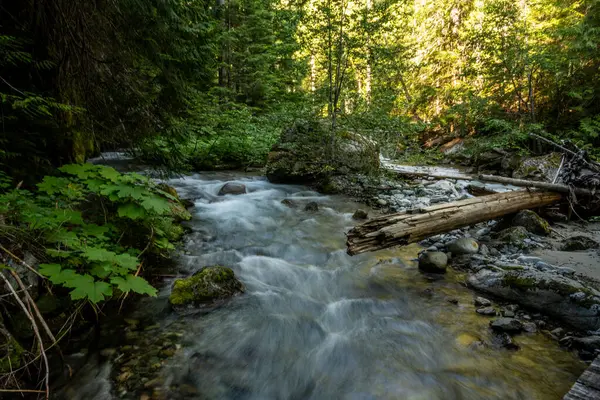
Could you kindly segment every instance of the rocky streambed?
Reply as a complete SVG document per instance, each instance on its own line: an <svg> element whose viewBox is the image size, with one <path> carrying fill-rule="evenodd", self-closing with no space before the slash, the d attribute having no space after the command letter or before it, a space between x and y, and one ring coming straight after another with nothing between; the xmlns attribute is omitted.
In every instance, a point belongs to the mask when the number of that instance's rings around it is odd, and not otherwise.
<svg viewBox="0 0 600 400"><path fill-rule="evenodd" d="M533 270L540 261L527 254L530 250L554 248L549 239L516 227L519 241L505 242L497 237L498 224L490 223L432 238L426 243L351 257L345 253L344 232L374 211L344 196L325 196L303 186L274 185L259 177L225 173L205 173L168 182L193 205L189 232L176 258L177 270L164 278L164 285L157 299L145 299L118 324L104 327L95 348L68 357L79 360L73 378L61 393L68 399L275 399L386 398L560 399L586 366L569 347L558 345L553 338L572 337L571 344L577 348L581 331L571 332L546 313L522 306L518 302L482 290L478 295L465 285L481 271L515 271L495 264L520 259L524 270ZM461 181L417 182L378 181L357 177L348 187L377 207L396 211L435 199L452 200L469 195ZM445 274L420 271L418 259L436 253L444 255L451 266L439 265ZM555 265L554 275L572 280L574 274Z"/></svg>

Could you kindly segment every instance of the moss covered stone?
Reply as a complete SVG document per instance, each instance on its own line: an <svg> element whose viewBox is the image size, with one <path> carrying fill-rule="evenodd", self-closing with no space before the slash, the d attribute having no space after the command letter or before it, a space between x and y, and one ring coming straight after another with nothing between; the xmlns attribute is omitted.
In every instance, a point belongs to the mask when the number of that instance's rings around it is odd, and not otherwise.
<svg viewBox="0 0 600 400"><path fill-rule="evenodd" d="M497 234L497 239L502 242L520 247L523 243L523 240L528 237L528 232L524 227L520 226L511 227L506 229L502 231Z"/></svg>
<svg viewBox="0 0 600 400"><path fill-rule="evenodd" d="M175 308L211 308L219 305L225 300L244 291L243 285L235 276L233 271L229 268L221 266L213 266L205 268L199 272L188 278L175 280L168 302Z"/></svg>
<svg viewBox="0 0 600 400"><path fill-rule="evenodd" d="M528 231L535 234L545 236L549 235L551 231L548 222L542 218L537 214L533 211L529 210L522 210L513 218L512 223L513 226L517 226L524 227Z"/></svg>

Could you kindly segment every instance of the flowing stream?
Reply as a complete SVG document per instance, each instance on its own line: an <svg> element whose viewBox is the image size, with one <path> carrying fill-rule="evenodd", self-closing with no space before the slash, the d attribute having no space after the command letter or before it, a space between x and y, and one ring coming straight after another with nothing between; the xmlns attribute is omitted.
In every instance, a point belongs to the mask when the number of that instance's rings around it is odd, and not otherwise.
<svg viewBox="0 0 600 400"><path fill-rule="evenodd" d="M69 397L74 399L163 398L266 400L271 399L421 399L425 400L444 399L561 399L582 370L584 364L540 333L518 335L514 339L522 348L517 351L507 350L496 344L488 326L489 319L474 312L473 293L463 286L463 275L451 272L436 280L419 273L414 260L420 248L415 245L352 257L345 254L345 232L355 224L350 215L360 206L341 196L324 196L299 186L271 184L263 178L223 173L208 173L170 181L183 198L196 198L189 234L177 259L183 273L191 274L204 266L219 264L232 267L247 291L211 313L179 316L167 308L170 281L157 298L140 301L138 316L151 316L163 331L177 324L182 344L161 366L158 392L147 384L143 392L129 393L114 386L110 379L112 363L91 361L84 371L73 379ZM231 180L245 184L249 193L237 196L216 196L223 183ZM303 211L309 201L318 202L320 209L316 212ZM299 206L291 209L280 203L287 197Z"/></svg>

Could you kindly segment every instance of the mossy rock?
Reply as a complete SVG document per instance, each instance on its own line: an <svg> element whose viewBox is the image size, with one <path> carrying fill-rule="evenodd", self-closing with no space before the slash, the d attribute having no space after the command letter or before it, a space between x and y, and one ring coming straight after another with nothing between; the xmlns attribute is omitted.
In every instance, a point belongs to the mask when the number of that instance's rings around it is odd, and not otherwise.
<svg viewBox="0 0 600 400"><path fill-rule="evenodd" d="M176 190L176 189L171 186L166 184L167 183L160 183L158 186L159 189L165 192L179 200L179 196L177 191Z"/></svg>
<svg viewBox="0 0 600 400"><path fill-rule="evenodd" d="M0 334L0 374L6 374L22 366L22 356L24 352L23 347L19 344L17 340L11 336L7 336Z"/></svg>
<svg viewBox="0 0 600 400"><path fill-rule="evenodd" d="M244 285L236 278L232 269L221 266L211 266L203 269L190 277L182 279L178 279L174 282L171 295L169 297L169 302L173 308L178 309L194 308L197 309L211 309L220 305L228 299L244 291Z"/></svg>
<svg viewBox="0 0 600 400"><path fill-rule="evenodd" d="M562 156L560 153L551 153L546 155L537 157L530 157L521 159L519 164L512 173L512 178L544 181L552 181L560 165Z"/></svg>
<svg viewBox="0 0 600 400"><path fill-rule="evenodd" d="M550 234L551 230L549 225L547 221L542 218L536 213L530 210L522 210L513 218L512 223L513 226L517 226L524 227L528 231L535 234L540 235L546 236Z"/></svg>
<svg viewBox="0 0 600 400"><path fill-rule="evenodd" d="M585 236L574 236L566 239L562 246L561 250L566 251L581 251L591 249L596 249L600 247L600 244L594 240Z"/></svg>
<svg viewBox="0 0 600 400"><path fill-rule="evenodd" d="M514 245L519 247L523 245L523 240L528 237L528 231L524 227L520 226L514 226L501 231L497 235L497 240L505 243Z"/></svg>

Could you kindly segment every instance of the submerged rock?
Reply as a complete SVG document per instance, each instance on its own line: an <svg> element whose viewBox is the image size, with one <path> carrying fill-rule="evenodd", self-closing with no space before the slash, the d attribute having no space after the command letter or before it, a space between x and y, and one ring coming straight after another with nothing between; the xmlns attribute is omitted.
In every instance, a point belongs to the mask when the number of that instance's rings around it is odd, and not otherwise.
<svg viewBox="0 0 600 400"><path fill-rule="evenodd" d="M585 236L575 236L569 238L565 240L561 249L564 251L581 251L591 249L597 249L600 245L599 243L592 239Z"/></svg>
<svg viewBox="0 0 600 400"><path fill-rule="evenodd" d="M244 291L244 286L235 276L233 271L229 268L221 266L212 266L203 269L190 277L182 279L178 279L174 282L171 295L169 297L169 303L176 309L194 308L203 309L211 309L221 304L227 299Z"/></svg>
<svg viewBox="0 0 600 400"><path fill-rule="evenodd" d="M352 218L356 220L368 219L368 212L362 209L357 209L353 215Z"/></svg>
<svg viewBox="0 0 600 400"><path fill-rule="evenodd" d="M319 206L318 203L314 202L310 202L305 206L304 210L307 211L311 212L315 212L319 210Z"/></svg>
<svg viewBox="0 0 600 400"><path fill-rule="evenodd" d="M493 330L503 332L517 333L523 331L523 324L519 321L513 318L502 317L490 322L490 326Z"/></svg>
<svg viewBox="0 0 600 400"><path fill-rule="evenodd" d="M535 234L540 235L546 236L550 234L550 228L548 222L542 218L536 213L530 210L522 210L513 218L512 223L513 226L519 226L523 227L528 231Z"/></svg>
<svg viewBox="0 0 600 400"><path fill-rule="evenodd" d="M529 268L515 269L501 271L484 268L468 278L468 284L477 290L485 292L509 301L513 301L563 320L576 328L584 330L594 330L600 328L600 292L574 279L561 275L549 272L544 272ZM579 295L572 296L575 292Z"/></svg>
<svg viewBox="0 0 600 400"><path fill-rule="evenodd" d="M477 254L479 251L479 244L474 240L470 238L460 238L448 244L447 243L447 248L449 252L450 252L454 255L473 254Z"/></svg>
<svg viewBox="0 0 600 400"><path fill-rule="evenodd" d="M431 273L445 273L448 261L446 254L442 252L425 252L419 257L419 261L418 266L421 271Z"/></svg>
<svg viewBox="0 0 600 400"><path fill-rule="evenodd" d="M283 199L280 203L290 208L296 208L297 206L297 204L293 201L289 199Z"/></svg>
<svg viewBox="0 0 600 400"><path fill-rule="evenodd" d="M222 186L218 193L219 196L230 195L239 195L247 193L246 187L244 184L232 182L228 182Z"/></svg>

